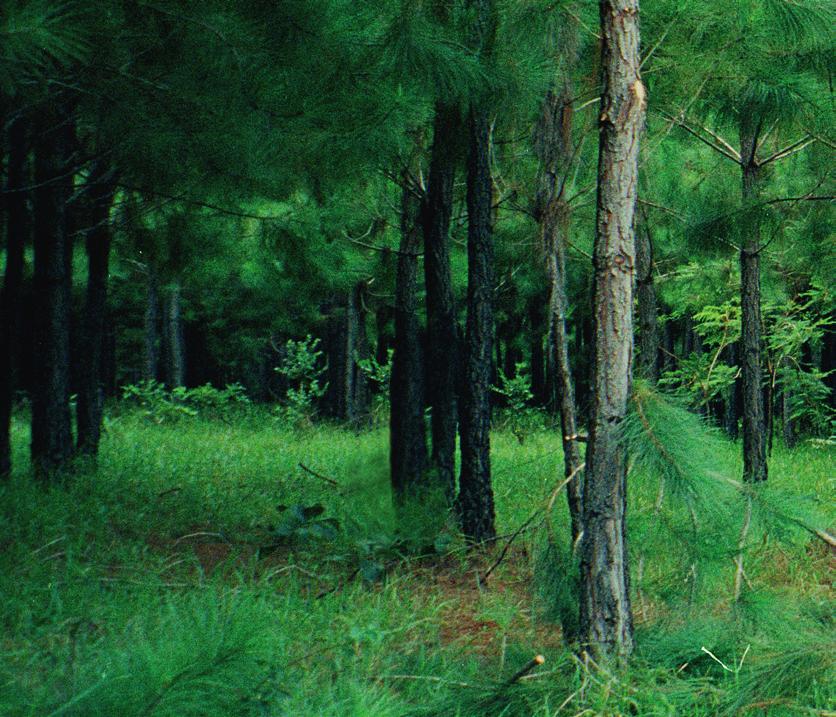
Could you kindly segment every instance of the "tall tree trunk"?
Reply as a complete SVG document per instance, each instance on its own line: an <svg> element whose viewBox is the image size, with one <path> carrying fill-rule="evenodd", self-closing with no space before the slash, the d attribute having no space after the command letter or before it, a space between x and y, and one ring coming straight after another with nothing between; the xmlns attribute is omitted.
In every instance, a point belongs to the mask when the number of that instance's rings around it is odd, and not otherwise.
<svg viewBox="0 0 836 717"><path fill-rule="evenodd" d="M160 340L159 333L159 316L160 310L158 277L156 269L150 261L146 266L146 298L144 318L144 334L143 381L153 381L157 380L159 373Z"/></svg>
<svg viewBox="0 0 836 717"><path fill-rule="evenodd" d="M448 500L452 504L455 494L455 453L457 417L456 383L458 338L450 256L449 226L452 212L457 140L461 125L458 109L438 102L435 109L434 132L426 196L422 209L422 222L424 237L424 268L426 291L427 333L427 402L431 410L432 465Z"/></svg>
<svg viewBox="0 0 836 717"><path fill-rule="evenodd" d="M583 534L581 545L580 631L582 643L593 655L625 658L633 648L633 625L630 599L626 525L626 457L621 432L631 389L633 338L633 289L635 258L634 219L637 188L639 142L644 120L645 91L639 76L639 0L600 0L603 84L600 115L596 234L594 250L595 286L594 298L595 340L592 386L592 406L583 498Z"/></svg>
<svg viewBox="0 0 836 717"><path fill-rule="evenodd" d="M417 267L420 244L420 236L418 224L419 201L406 186L403 191L400 247L398 257L395 296L395 331L393 361L390 382L390 476L395 502L401 504L411 497L419 497L426 487L427 453L424 418L423 377L417 308Z"/></svg>
<svg viewBox="0 0 836 717"><path fill-rule="evenodd" d="M20 338L20 324L19 311L24 262L24 248L30 222L26 201L26 194L22 189L26 185L27 123L21 116L11 120L8 131L9 146L5 205L6 213L6 263L0 310L0 389L0 478L8 476L12 467L11 444L11 421L14 398L18 343Z"/></svg>
<svg viewBox="0 0 836 717"><path fill-rule="evenodd" d="M474 544L495 538L495 521L490 458L491 386L494 323L493 312L494 275L492 225L492 179L490 169L490 125L487 111L482 102L475 102L471 105L469 120L469 150L467 171L468 247L468 284L464 383L460 414L461 472L457 506L465 537ZM476 14L474 35L480 52L488 53L493 36L493 8L491 0L471 0Z"/></svg>
<svg viewBox="0 0 836 717"><path fill-rule="evenodd" d="M90 180L93 184L90 194L91 210L89 214L90 225L87 229L86 246L88 261L88 278L84 318L82 355L77 405L77 448L82 455L97 456L100 442L103 399L102 384L102 369L107 301L108 269L111 240L111 231L109 219L115 188L112 177L107 175L107 171L93 170Z"/></svg>
<svg viewBox="0 0 836 717"><path fill-rule="evenodd" d="M54 471L64 467L72 455L73 449L70 404L70 378L69 341L71 306L72 241L68 235L66 205L72 189L72 176L69 167L73 138L72 124L64 112L46 112L40 122L35 154L34 227L35 268L34 283L37 306L35 333L36 357L36 373L32 396L32 417L31 450L33 465L40 476L46 478Z"/></svg>
<svg viewBox="0 0 836 717"><path fill-rule="evenodd" d="M581 534L582 502L582 480L581 473L583 462L579 451L576 405L569 355L566 322L568 303L565 290L565 253L564 244L568 230L568 213L561 200L557 200L548 207L541 224L542 240L546 249L547 267L550 288L548 352L549 360L553 362L556 393L560 413L565 476L568 481L567 492L573 545Z"/></svg>
<svg viewBox="0 0 836 717"><path fill-rule="evenodd" d="M764 404L762 386L761 346L760 251L760 233L759 210L753 205L758 195L759 168L755 154L757 146L757 130L749 126L750 122L746 119L741 126L742 195L746 210L743 219L743 233L740 256L741 278L741 321L743 444L744 480L751 482L765 481L767 477L766 432Z"/></svg>
<svg viewBox="0 0 836 717"><path fill-rule="evenodd" d="M582 460L578 444L577 415L574 383L570 364L567 325L568 301L566 293L565 255L571 224L570 208L565 199L565 188L571 172L573 155L572 138L573 113L572 102L572 88L568 78L576 39L573 32L562 39L564 60L561 70L564 74L563 84L559 92L549 91L544 101L535 138L535 151L540 161L540 169L537 213L540 225L541 243L545 257L548 283L548 315L547 360L551 376L552 402L560 414L564 460L564 475L568 481L567 492L573 545L581 532Z"/></svg>
<svg viewBox="0 0 836 717"><path fill-rule="evenodd" d="M657 300L653 274L653 249L650 228L644 215L643 230L637 233L636 240L637 306L639 329L639 346L638 363L639 375L655 384L659 377L659 341Z"/></svg>
<svg viewBox="0 0 836 717"><path fill-rule="evenodd" d="M181 288L179 280L174 280L169 287L166 299L167 304L165 314L167 357L167 375L170 388L185 386L185 349L182 320L182 303Z"/></svg>

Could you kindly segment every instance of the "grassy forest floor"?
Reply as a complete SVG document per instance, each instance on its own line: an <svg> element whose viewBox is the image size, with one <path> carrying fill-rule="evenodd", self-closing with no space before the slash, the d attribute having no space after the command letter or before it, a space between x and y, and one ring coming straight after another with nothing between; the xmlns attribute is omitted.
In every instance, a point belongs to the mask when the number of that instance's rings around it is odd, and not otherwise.
<svg viewBox="0 0 836 717"><path fill-rule="evenodd" d="M159 425L129 412L109 417L97 470L80 468L65 485L46 490L33 486L26 472L28 432L21 419L13 425L18 473L0 491L2 509L0 711L2 715L155 715L322 715L345 716L462 715L827 715L834 707L832 556L825 545L801 530L754 534L746 554L747 585L741 605L732 609L733 556L722 552L698 565L682 559L678 547L699 538L711 552L712 527L703 525L696 539L674 514L654 510L655 483L631 475L630 518L638 647L628 672L590 671L564 647L555 618L571 593L575 571L544 551L550 530L559 542L567 531L563 495L549 524L537 515L486 580L507 539L482 556L467 553L457 536L437 526L398 536L388 490L387 434L383 427L361 433L328 426L295 433L265 415L228 423L194 419ZM557 432L533 430L522 444L512 432L499 430L494 437L493 463L499 533L512 534L548 500L563 471ZM833 496L834 448L807 441L791 452L776 445L769 480L792 495ZM725 442L716 467L739 476L737 446ZM546 663L509 685L510 678L537 653Z"/></svg>

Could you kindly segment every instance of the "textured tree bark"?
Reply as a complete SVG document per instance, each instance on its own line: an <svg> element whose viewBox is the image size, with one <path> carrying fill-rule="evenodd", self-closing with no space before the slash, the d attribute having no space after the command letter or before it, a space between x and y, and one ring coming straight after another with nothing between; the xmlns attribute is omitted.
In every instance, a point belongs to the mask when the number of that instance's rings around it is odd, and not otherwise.
<svg viewBox="0 0 836 717"><path fill-rule="evenodd" d="M659 346L658 315L656 291L653 276L653 249L651 235L646 216L643 230L636 235L637 308L639 328L639 348L638 363L639 375L655 384L659 378Z"/></svg>
<svg viewBox="0 0 836 717"><path fill-rule="evenodd" d="M12 463L10 433L14 397L18 343L20 338L20 326L19 311L24 262L24 247L31 220L28 213L25 192L21 189L26 186L27 124L21 116L11 121L8 130L8 142L9 146L5 202L6 216L6 261L2 297L0 301L0 381L0 479L11 473Z"/></svg>
<svg viewBox="0 0 836 717"><path fill-rule="evenodd" d="M148 381L157 380L159 369L160 341L159 334L159 289L156 269L150 261L146 267L146 299L144 319L144 335L143 380Z"/></svg>
<svg viewBox="0 0 836 717"><path fill-rule="evenodd" d="M390 382L390 478L396 504L403 504L412 496L418 496L426 488L427 452L424 418L423 375L417 311L417 265L421 238L418 225L419 200L405 187L402 199L401 236L396 278L395 301L395 331L393 361Z"/></svg>
<svg viewBox="0 0 836 717"><path fill-rule="evenodd" d="M626 538L626 459L621 430L630 394L633 345L633 289L635 258L634 221L637 187L639 141L644 121L645 91L639 76L639 0L600 0L603 85L600 115L596 234L594 250L595 286L594 296L595 342L592 382L592 403L583 497L583 533L581 544L580 634L583 647L594 655L621 659L629 655L633 646L633 625L629 589L629 571Z"/></svg>
<svg viewBox="0 0 836 717"><path fill-rule="evenodd" d="M740 256L741 280L741 332L743 443L744 480L751 482L765 481L767 477L766 434L764 403L762 388L761 344L760 254L760 226L757 208L748 207L743 219L743 233ZM757 146L757 130L749 127L748 119L741 126L742 193L744 204L750 204L756 201L758 194L759 168L755 154Z"/></svg>
<svg viewBox="0 0 836 717"><path fill-rule="evenodd" d="M434 130L426 197L422 207L421 220L424 237L424 268L426 291L427 333L427 402L431 410L431 432L432 446L431 463L450 505L455 497L455 456L457 417L457 400L456 396L458 337L450 258L449 228L452 211L455 166L458 142L457 137L461 124L458 109L438 102L435 109Z"/></svg>
<svg viewBox="0 0 836 717"><path fill-rule="evenodd" d="M72 241L68 235L66 207L72 188L72 176L68 169L73 140L73 124L62 111L45 112L39 124L35 154L34 191L34 284L37 301L35 327L35 382L32 393L31 453L33 466L40 477L46 479L66 465L73 453L71 415L69 403L70 385L69 337L71 310Z"/></svg>
<svg viewBox="0 0 836 717"><path fill-rule="evenodd" d="M182 305L181 286L179 280L174 280L169 287L166 299L166 309L165 316L167 356L167 375L170 388L185 386L185 349L182 320Z"/></svg>
<svg viewBox="0 0 836 717"><path fill-rule="evenodd" d="M569 357L566 318L568 303L565 290L565 254L564 245L568 224L560 215L556 217L546 217L541 224L542 238L546 248L547 270L550 285L548 355L554 365L557 399L560 413L565 477L570 480L567 486L567 496L570 514L572 539L574 545L581 533L582 492L582 479L581 472L583 464L579 449L576 404ZM557 202L556 209L561 210L561 203Z"/></svg>
<svg viewBox="0 0 836 717"><path fill-rule="evenodd" d="M540 162L539 187L537 206L541 243L545 257L548 286L548 315L547 360L551 377L552 405L560 414L564 460L564 475L568 479L567 492L573 545L581 532L582 482L581 470L583 464L577 440L577 414L574 383L570 364L567 325L568 301L566 293L565 254L571 223L570 207L565 200L564 189L570 173L573 153L572 138L573 113L572 106L572 89L567 75L559 92L549 91L544 101L536 133L535 151ZM576 39L572 35L563 39L564 66L562 70L566 76Z"/></svg>
<svg viewBox="0 0 836 717"><path fill-rule="evenodd" d="M493 313L494 275L493 267L492 208L492 179L490 169L490 125L487 111L480 101L471 105L469 120L469 150L467 168L468 248L468 277L464 380L460 411L461 472L457 507L465 537L472 543L479 543L495 538L495 517L491 479L490 449L491 385L494 322ZM490 0L473 0L476 17L474 37L479 51L488 52L493 36L493 7Z"/></svg>
<svg viewBox="0 0 836 717"><path fill-rule="evenodd" d="M88 260L88 279L84 314L82 358L77 403L77 451L83 455L94 456L98 454L101 430L103 400L102 385L102 364L107 302L108 270L111 241L111 231L109 219L115 188L112 176L107 176L106 171L94 169L89 180L94 184L90 193L90 226L87 230L86 245Z"/></svg>

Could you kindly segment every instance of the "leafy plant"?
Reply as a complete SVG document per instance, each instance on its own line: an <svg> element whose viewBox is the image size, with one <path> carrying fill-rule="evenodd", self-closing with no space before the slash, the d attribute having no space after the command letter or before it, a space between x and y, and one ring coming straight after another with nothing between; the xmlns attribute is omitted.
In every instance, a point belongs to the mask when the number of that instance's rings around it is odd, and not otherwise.
<svg viewBox="0 0 836 717"><path fill-rule="evenodd" d="M315 414L316 402L326 394L328 383L321 384L320 379L326 370L322 360L325 352L319 350L320 340L308 335L303 339L296 341L290 338L283 347L283 359L280 366L276 367L275 371L286 378L288 383L284 405L280 407L279 414L290 422L298 426L310 424Z"/></svg>
<svg viewBox="0 0 836 717"><path fill-rule="evenodd" d="M373 399L373 423L380 423L380 419L388 414L389 402L388 386L390 382L394 350L390 348L387 353L387 362L379 363L374 356L357 361L357 365L376 389Z"/></svg>
<svg viewBox="0 0 836 717"><path fill-rule="evenodd" d="M154 380L147 380L137 384L132 384L122 387L122 399L128 402L136 404L139 408L140 414L156 423L164 423L176 421L186 417L197 417L197 410L189 405L182 399L186 389L179 390L176 396L167 390L163 384Z"/></svg>
<svg viewBox="0 0 836 717"><path fill-rule="evenodd" d="M281 515L280 521L271 531L273 536L283 541L290 541L318 539L331 540L337 537L339 529L339 523L336 519L328 517L321 517L325 511L325 507L321 503L311 505L295 504L288 506L280 504L277 508Z"/></svg>
<svg viewBox="0 0 836 717"><path fill-rule="evenodd" d="M531 408L529 404L534 395L531 389L531 378L528 372L528 365L524 362L518 362L515 366L514 375L509 377L500 368L498 372L499 386L493 386L494 392L505 397L507 404L507 408L501 424L509 429L517 438L520 444L524 443L526 436L531 432L535 419L539 419L539 412Z"/></svg>
<svg viewBox="0 0 836 717"><path fill-rule="evenodd" d="M138 405L143 416L157 423L173 422L185 418L194 418L198 416L209 419L230 420L235 412L252 404L243 387L237 383L229 384L223 389L218 389L208 384L196 388L176 387L170 391L161 383L154 380L147 380L137 384L123 386L122 396L123 400Z"/></svg>
<svg viewBox="0 0 836 717"><path fill-rule="evenodd" d="M701 337L703 344L709 351L705 353L694 353L681 359L677 368L664 374L658 385L672 387L676 393L684 398L694 407L704 408L732 387L738 375L738 367L727 365L721 361L723 350L740 339L740 306L735 302L727 302L720 305L708 305L694 315L694 330Z"/></svg>

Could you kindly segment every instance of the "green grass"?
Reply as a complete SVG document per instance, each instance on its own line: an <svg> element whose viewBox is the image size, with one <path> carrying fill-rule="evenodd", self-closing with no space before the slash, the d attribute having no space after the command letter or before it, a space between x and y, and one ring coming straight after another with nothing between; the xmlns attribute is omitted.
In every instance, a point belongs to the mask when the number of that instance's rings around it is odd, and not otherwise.
<svg viewBox="0 0 836 717"><path fill-rule="evenodd" d="M399 531L387 488L387 436L382 428L359 434L330 426L295 433L258 414L235 425L191 419L160 426L127 412L109 418L97 469L80 467L61 485L46 489L33 485L26 469L27 430L20 420L13 427L18 470L0 492L3 651L0 657L0 715L73 715L293 715L373 716L428 715L605 715L822 714L834 704L832 596L828 553L801 528L756 526L745 557L750 588L740 606L730 607L733 566L721 539L711 556L712 525L700 525L701 550L682 550L694 528L673 502L654 515L655 478L631 473L630 524L634 565L645 554L645 576L635 585L639 648L628 671L589 670L562 645L559 628L549 619L558 593L571 594L572 562L544 561L545 528L525 532L487 583L482 576L498 554L470 555L449 525L438 519L420 542ZM494 434L493 454L498 530L510 534L544 503L563 470L558 434L534 430L522 445L509 431ZM768 488L785 502L803 504L803 496L832 496L833 448L805 443L793 451L775 449ZM284 542L274 536L288 513L277 507L319 505L325 510ZM502 683L535 654L544 653L547 663L510 688ZM737 447L721 441L719 455L705 458L725 470L738 471ZM443 553L422 557L417 549L441 531ZM551 523L558 537L568 532L562 497ZM699 556L697 594L686 582L694 555ZM308 530L322 517L335 520L336 532ZM339 485L300 470L299 462ZM816 505L815 519L834 517Z"/></svg>

